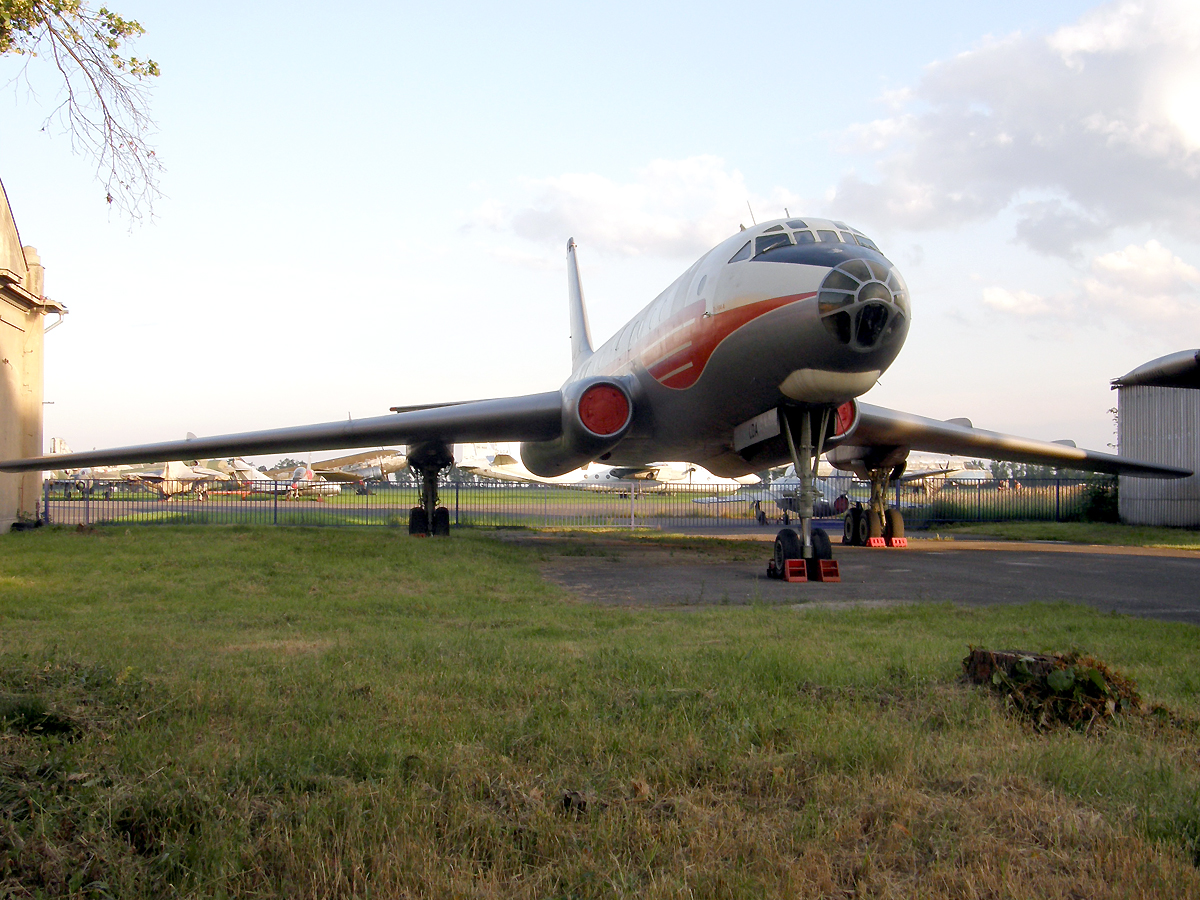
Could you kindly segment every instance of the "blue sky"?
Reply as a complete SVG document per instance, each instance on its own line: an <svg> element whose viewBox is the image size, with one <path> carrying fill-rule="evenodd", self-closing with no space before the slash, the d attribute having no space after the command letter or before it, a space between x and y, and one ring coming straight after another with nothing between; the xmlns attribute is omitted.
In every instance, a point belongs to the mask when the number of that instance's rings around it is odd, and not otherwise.
<svg viewBox="0 0 1200 900"><path fill-rule="evenodd" d="M42 251L49 294L72 310L47 340L46 436L64 436L74 449L380 414L393 405L544 390L560 384L569 366L563 248L576 237L595 337L606 338L704 251L749 219L808 213L846 219L873 236L904 273L913 291L914 322L905 351L866 400L936 417L969 416L980 426L1102 448L1112 437L1108 380L1157 355L1200 345L1200 16L1183 3L837 4L456 4L207 4L202 9L124 0L113 5L147 27L135 50L163 66L151 98L164 174L154 223L133 227L107 209L91 160L73 154L68 137L40 129L55 100L54 80L37 60L27 70L36 95L19 85L0 93L0 171L24 240ZM0 79L16 76L20 62L0 59Z"/></svg>

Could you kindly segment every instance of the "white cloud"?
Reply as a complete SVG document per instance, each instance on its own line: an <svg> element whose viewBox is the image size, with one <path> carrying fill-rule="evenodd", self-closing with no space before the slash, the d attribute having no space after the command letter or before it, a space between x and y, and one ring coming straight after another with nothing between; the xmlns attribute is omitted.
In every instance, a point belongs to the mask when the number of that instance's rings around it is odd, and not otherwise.
<svg viewBox="0 0 1200 900"><path fill-rule="evenodd" d="M1182 233L1200 227L1200 5L1182 0L1108 3L1049 36L1015 34L931 66L909 94L891 93L885 101L902 105L892 116L849 129L847 149L879 155L877 182L849 174L838 184L835 202L840 214L882 226L937 227L991 218L1017 200L1032 195L1048 199L1018 207L1018 239L1039 251L1060 254L1122 226L1152 224Z"/></svg>
<svg viewBox="0 0 1200 900"><path fill-rule="evenodd" d="M1054 311L1054 307L1043 297L1023 290L1013 291L998 287L990 287L983 290L983 302L987 305L1002 312L1022 317L1043 316Z"/></svg>
<svg viewBox="0 0 1200 900"><path fill-rule="evenodd" d="M571 235L590 248L625 256L692 257L704 252L736 230L738 224L749 220L748 200L760 220L782 216L784 207L800 209L801 199L780 187L765 197L752 194L739 171L728 169L722 159L710 156L698 156L680 160L656 160L637 172L632 180L621 182L593 173L570 173L542 179L525 179L519 184L525 198L517 204L488 200L475 211L472 220L532 241L565 245Z"/></svg>
<svg viewBox="0 0 1200 900"><path fill-rule="evenodd" d="M1092 262L1090 275L1081 282L1082 301L1090 308L1109 311L1127 321L1139 320L1151 327L1166 329L1174 325L1181 326L1193 335L1200 329L1200 271L1152 239L1143 246L1131 245L1124 249L1097 257Z"/></svg>
<svg viewBox="0 0 1200 900"><path fill-rule="evenodd" d="M983 304L999 312L1020 317L1100 322L1118 322L1121 326L1140 331L1179 335L1186 342L1197 333L1200 321L1200 270L1186 262L1156 241L1152 240L1143 245L1133 245L1092 258L1087 275L1076 280L1069 290L1047 297L1020 290L1014 291L994 286L983 290Z"/></svg>

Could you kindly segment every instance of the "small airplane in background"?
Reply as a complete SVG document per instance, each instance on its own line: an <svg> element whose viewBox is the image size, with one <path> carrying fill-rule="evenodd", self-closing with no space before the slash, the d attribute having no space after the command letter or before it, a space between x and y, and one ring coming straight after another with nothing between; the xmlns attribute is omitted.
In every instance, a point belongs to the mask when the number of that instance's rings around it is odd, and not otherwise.
<svg viewBox="0 0 1200 900"><path fill-rule="evenodd" d="M590 463L559 476L545 477L534 474L512 455L498 450L494 445L464 444L456 467L470 474L495 480L571 486L592 490L628 491L632 484L647 490L660 489L670 485L736 490L741 486L759 483L759 476L751 474L732 479L715 476L702 467L684 462L661 462L638 466L618 466Z"/></svg>
<svg viewBox="0 0 1200 900"><path fill-rule="evenodd" d="M190 465L181 461L169 461L160 466L143 470L123 472L121 476L123 480L135 482L143 485L159 495L164 501L187 493L193 493L201 500L206 500L210 486L217 482L230 481L231 477L222 471L197 464Z"/></svg>

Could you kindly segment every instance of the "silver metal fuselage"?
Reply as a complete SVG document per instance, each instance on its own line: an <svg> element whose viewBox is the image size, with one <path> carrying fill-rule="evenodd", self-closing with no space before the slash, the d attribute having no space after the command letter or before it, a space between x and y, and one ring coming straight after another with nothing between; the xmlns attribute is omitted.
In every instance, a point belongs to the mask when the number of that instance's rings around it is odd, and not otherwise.
<svg viewBox="0 0 1200 900"><path fill-rule="evenodd" d="M634 418L629 431L605 462L633 466L654 459L679 459L699 463L721 477L736 477L765 467L762 459L750 464L733 450L734 427L783 403L835 405L866 393L897 356L907 334L909 314L906 291L898 308L890 298L867 304L886 308L888 317L874 341L848 340L826 321L849 296L847 316L862 313L860 298L870 284L878 295L878 275L894 273L893 283L903 284L893 266L875 249L841 240L789 245L732 262L748 242L785 235L794 240L781 219L746 229L709 251L574 371L566 384L594 376L622 377L632 383ZM858 289L859 295L821 293L835 267L873 265L876 274ZM810 229L852 238L850 231L825 221L805 219ZM765 463L774 466L789 461L785 454Z"/></svg>

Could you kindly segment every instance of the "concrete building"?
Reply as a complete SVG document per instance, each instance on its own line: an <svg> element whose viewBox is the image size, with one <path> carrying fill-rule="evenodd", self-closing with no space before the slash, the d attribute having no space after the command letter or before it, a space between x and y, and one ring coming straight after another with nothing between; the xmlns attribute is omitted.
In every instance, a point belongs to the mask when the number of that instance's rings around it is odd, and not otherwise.
<svg viewBox="0 0 1200 900"><path fill-rule="evenodd" d="M1123 523L1200 527L1200 350L1186 350L1148 362L1111 383L1118 392L1118 441L1121 454L1152 462L1192 469L1195 474L1185 479L1148 479L1121 477L1119 488L1119 512Z"/></svg>
<svg viewBox="0 0 1200 900"><path fill-rule="evenodd" d="M35 248L22 245L3 186L0 182L0 459L42 454L43 352L44 319L48 312L62 316L67 310L44 295L44 271ZM18 517L35 517L41 497L41 475L37 472L24 474L0 474L0 531L6 531Z"/></svg>

